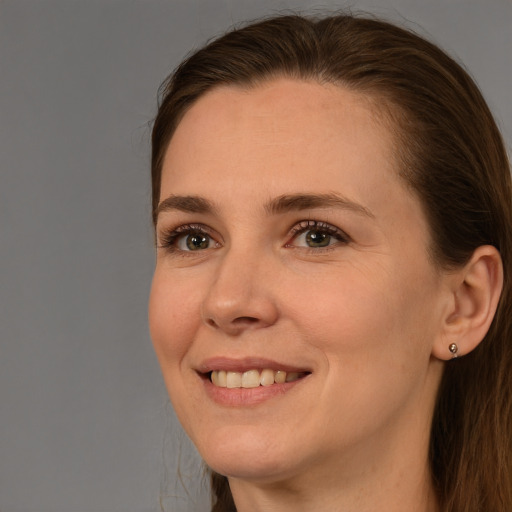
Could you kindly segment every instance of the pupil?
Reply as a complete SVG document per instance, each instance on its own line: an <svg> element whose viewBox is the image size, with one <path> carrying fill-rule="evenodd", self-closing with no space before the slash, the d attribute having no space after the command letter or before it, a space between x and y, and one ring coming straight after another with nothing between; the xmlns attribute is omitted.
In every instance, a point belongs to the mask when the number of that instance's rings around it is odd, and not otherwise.
<svg viewBox="0 0 512 512"><path fill-rule="evenodd" d="M330 235L324 232L318 231L309 231L306 236L306 241L310 247L325 247L329 245L331 237Z"/></svg>
<svg viewBox="0 0 512 512"><path fill-rule="evenodd" d="M209 241L208 237L203 234L199 233L195 233L187 236L186 242L187 248L193 251L200 249L206 249L209 245Z"/></svg>

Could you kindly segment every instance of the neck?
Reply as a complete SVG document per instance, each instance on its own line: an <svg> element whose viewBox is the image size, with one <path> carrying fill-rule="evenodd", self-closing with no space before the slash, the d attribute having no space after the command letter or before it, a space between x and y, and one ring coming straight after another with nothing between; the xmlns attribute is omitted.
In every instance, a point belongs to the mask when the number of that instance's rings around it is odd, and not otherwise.
<svg viewBox="0 0 512 512"><path fill-rule="evenodd" d="M413 510L417 512L440 512L428 466L428 464L414 466L390 467L386 465L378 467L372 465L355 477L350 478L341 473L322 474L317 472L316 477L312 478L313 467L305 478L292 478L276 482L251 482L229 478L230 485L238 512L274 512L286 510L293 510L297 512L315 512L319 510L335 510L341 512L401 512Z"/></svg>

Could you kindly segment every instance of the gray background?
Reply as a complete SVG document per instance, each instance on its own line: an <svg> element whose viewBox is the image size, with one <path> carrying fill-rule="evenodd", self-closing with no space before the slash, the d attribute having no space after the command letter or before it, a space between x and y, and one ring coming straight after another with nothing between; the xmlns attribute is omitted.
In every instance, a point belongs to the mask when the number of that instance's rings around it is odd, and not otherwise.
<svg viewBox="0 0 512 512"><path fill-rule="evenodd" d="M147 1L0 0L0 512L101 512L188 511L205 510L205 491L201 490L199 465L171 410L148 335L146 305L154 258L150 222L149 177L149 124L155 113L155 93L160 82L185 54L235 22L282 10L348 6L368 10L405 23L430 37L467 65L486 95L510 147L512 139L512 0L401 0L340 2L227 0ZM181 481L175 476L180 465Z"/></svg>

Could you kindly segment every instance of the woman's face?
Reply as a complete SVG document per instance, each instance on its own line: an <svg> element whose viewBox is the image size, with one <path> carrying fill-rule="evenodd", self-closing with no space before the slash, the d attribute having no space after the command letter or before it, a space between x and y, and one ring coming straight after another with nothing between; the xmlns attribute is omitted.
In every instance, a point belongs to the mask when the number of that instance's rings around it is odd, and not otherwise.
<svg viewBox="0 0 512 512"><path fill-rule="evenodd" d="M218 472L236 478L271 481L302 475L312 480L320 471L368 471L381 460L427 453L430 417L443 365L430 355L435 341L439 339L448 296L442 273L431 264L427 251L429 240L427 224L419 202L398 177L391 134L362 97L337 86L281 79L250 89L220 87L206 94L187 112L171 140L164 162L157 230L157 261L150 301L150 331L170 396L180 421L207 463Z"/></svg>

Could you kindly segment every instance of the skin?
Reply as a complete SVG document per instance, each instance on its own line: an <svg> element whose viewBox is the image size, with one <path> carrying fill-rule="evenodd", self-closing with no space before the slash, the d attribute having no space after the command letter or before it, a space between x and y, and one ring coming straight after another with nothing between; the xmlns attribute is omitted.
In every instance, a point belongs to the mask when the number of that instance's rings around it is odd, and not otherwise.
<svg viewBox="0 0 512 512"><path fill-rule="evenodd" d="M453 274L445 274L432 264L427 251L430 242L427 223L419 202L398 176L393 136L363 97L336 86L280 78L248 90L220 86L199 99L183 117L170 143L163 166L161 202L172 196L197 196L212 203L212 211L188 211L169 207L159 213L157 225L158 254L149 307L151 334L171 400L182 425L209 466L228 477L239 512L283 510L398 511L438 511L428 467L429 427L443 367L441 354L449 359L446 319L454 303ZM286 392L256 404L227 407L210 399L198 371L203 361L211 357L240 358L263 357L311 372ZM335 194L350 203L269 212L268 203L282 195ZM296 234L292 229L306 220L316 220L342 230L347 236L332 235L327 248L308 247L305 233ZM209 247L192 251L187 248L187 232L176 237L171 248L164 245L170 231L191 224L204 226Z"/></svg>

